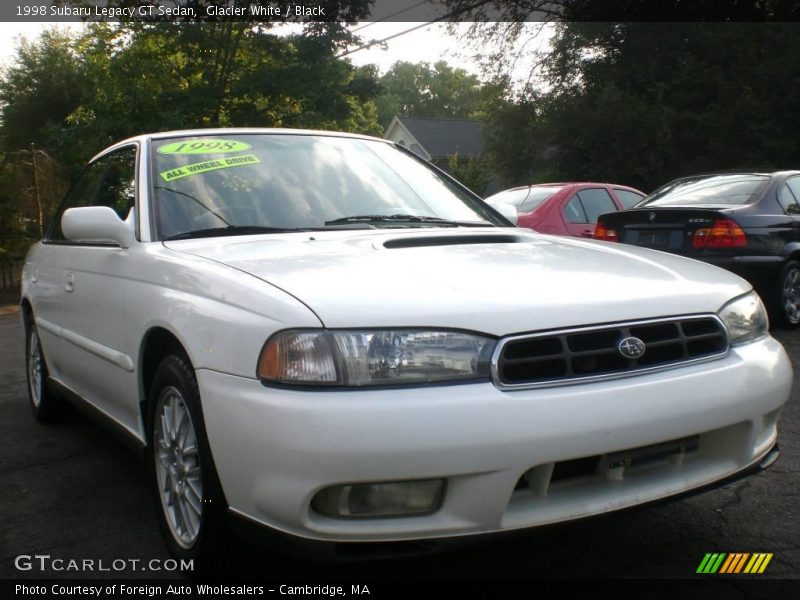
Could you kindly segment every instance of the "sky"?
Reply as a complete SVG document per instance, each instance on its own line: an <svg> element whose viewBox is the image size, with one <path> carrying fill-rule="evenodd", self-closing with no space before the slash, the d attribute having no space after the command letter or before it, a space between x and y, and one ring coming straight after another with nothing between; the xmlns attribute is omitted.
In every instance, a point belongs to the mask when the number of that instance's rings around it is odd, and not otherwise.
<svg viewBox="0 0 800 600"><path fill-rule="evenodd" d="M472 52L458 36L466 32L470 23L457 23L455 35L448 34L446 25L438 23L402 22L374 22L355 25L364 41L381 40L396 34L402 34L386 43L386 48L373 47L357 51L347 56L356 65L377 64L382 74L397 60L412 62L433 62L444 59L452 66L461 68L481 77L481 67L472 57ZM13 61L17 42L20 36L35 39L43 29L53 26L73 28L79 30L83 24L49 23L20 23L0 22L0 64L6 65ZM513 80L520 81L527 79L535 59L535 52L546 47L552 30L546 28L536 38L534 43L517 50L520 58L513 74ZM531 34L536 33L540 24L530 23Z"/></svg>

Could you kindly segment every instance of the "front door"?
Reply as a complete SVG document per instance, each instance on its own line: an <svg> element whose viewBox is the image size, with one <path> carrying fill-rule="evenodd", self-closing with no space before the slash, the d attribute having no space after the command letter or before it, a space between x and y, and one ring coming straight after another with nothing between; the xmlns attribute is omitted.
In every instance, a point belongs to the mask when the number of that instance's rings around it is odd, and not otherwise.
<svg viewBox="0 0 800 600"><path fill-rule="evenodd" d="M66 239L61 230L60 218L66 209L83 206L109 206L123 219L135 219L137 147L129 146L105 156L90 164L78 184L59 209L49 239L45 243L53 252L50 258L55 278L63 282L62 308L54 319L55 333L60 337L63 350L56 359L58 364L57 376L61 382L122 424L135 429L138 415L136 404L129 399L137 388L133 370L135 357L131 355L131 341L125 339L123 325L126 312L126 288L132 284L128 276L130 251L114 244L76 242Z"/></svg>

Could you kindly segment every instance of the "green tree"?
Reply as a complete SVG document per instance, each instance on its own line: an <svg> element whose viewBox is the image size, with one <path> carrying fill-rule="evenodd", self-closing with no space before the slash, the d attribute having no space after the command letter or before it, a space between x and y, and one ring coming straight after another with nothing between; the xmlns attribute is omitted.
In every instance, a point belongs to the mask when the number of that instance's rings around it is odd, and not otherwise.
<svg viewBox="0 0 800 600"><path fill-rule="evenodd" d="M544 100L539 96L533 96L498 106L489 117L486 129L486 162L488 167L505 187L558 180L557 170L551 166L553 157L553 137L544 120L543 111Z"/></svg>
<svg viewBox="0 0 800 600"><path fill-rule="evenodd" d="M60 165L47 153L32 143L28 149L5 153L0 160L0 262L6 257L21 257L33 241L41 237L50 216L66 190L67 183Z"/></svg>
<svg viewBox="0 0 800 600"><path fill-rule="evenodd" d="M483 83L475 76L460 68L451 67L444 61L438 61L432 65L428 63L413 63L398 61L380 78L381 93L376 99L379 121L383 127L387 127L395 115L449 118L482 118L500 98L504 96L507 82Z"/></svg>
<svg viewBox="0 0 800 600"><path fill-rule="evenodd" d="M63 192L64 182L73 179L89 157L113 142L140 133L173 129L234 126L264 126L330 129L367 133L381 133L374 99L379 90L375 70L354 67L350 62L335 57L352 38L341 21L324 23L308 23L301 35L277 36L264 26L232 21L209 22L92 24L80 36L49 29L35 42L23 42L17 49L16 61L0 73L0 239L0 246L9 246L4 240L32 238L40 234L40 212L51 212L51 203ZM325 5L341 14L358 18L366 0L329 0ZM30 166L38 157L37 170Z"/></svg>
<svg viewBox="0 0 800 600"><path fill-rule="evenodd" d="M743 168L780 168L793 166L800 151L800 141L794 133L800 125L800 87L800 64L794 58L800 50L800 40L794 25L777 23L571 23L559 23L552 49L545 61L549 90L521 100L513 110L492 115L492 152L499 170L514 179L522 173L521 164L530 164L529 177L534 180L545 172L557 179L611 180L650 189L672 178L695 172ZM532 135L519 135L527 117Z"/></svg>
<svg viewBox="0 0 800 600"><path fill-rule="evenodd" d="M472 158L466 160L460 159L458 152L449 157L448 166L451 175L464 185L477 194L482 196L485 192L489 184L493 180L486 161L482 157Z"/></svg>
<svg viewBox="0 0 800 600"><path fill-rule="evenodd" d="M0 145L7 149L25 148L31 143L43 144L53 128L58 128L70 114L78 108L87 96L88 89L86 75L83 64L75 55L71 36L54 28L43 32L37 40L32 42L23 39L16 50L16 59L13 65L4 69L0 75L0 103L2 110L0 117Z"/></svg>
<svg viewBox="0 0 800 600"><path fill-rule="evenodd" d="M243 22L224 21L208 23L129 23L118 26L95 24L75 39L48 33L35 44L20 46L17 61L0 76L0 138L6 151L21 148L34 141L74 167L105 145L125 137L149 131L183 128L226 126L270 126L313 127L372 133L380 132L374 100L378 86L373 74L334 57L345 36L341 24L312 24L310 33L282 37ZM61 69L60 56L70 57ZM61 90L67 100L59 101Z"/></svg>

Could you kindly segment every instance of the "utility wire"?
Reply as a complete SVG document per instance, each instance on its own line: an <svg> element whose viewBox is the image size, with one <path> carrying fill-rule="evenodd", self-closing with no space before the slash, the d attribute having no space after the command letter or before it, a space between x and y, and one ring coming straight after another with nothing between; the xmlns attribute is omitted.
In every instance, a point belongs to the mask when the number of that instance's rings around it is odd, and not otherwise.
<svg viewBox="0 0 800 600"><path fill-rule="evenodd" d="M393 13L375 21L370 22L351 31L350 33L354 33L360 31L369 27L372 25L385 21L403 13L407 12L415 8L424 4L430 4L432 0L421 0L421 1L413 5L400 10Z"/></svg>
<svg viewBox="0 0 800 600"><path fill-rule="evenodd" d="M354 49L343 52L336 56L335 58L341 58L354 53L388 41L422 28L435 24L438 21L432 21L430 22L425 22L408 29L379 40L373 40Z"/></svg>
<svg viewBox="0 0 800 600"><path fill-rule="evenodd" d="M351 50L345 51L335 56L336 59L341 58L370 47L375 46L422 28L446 20L463 13L487 4L494 0L481 0L473 4L463 8L455 10L429 22L423 23L379 40L373 40Z"/></svg>

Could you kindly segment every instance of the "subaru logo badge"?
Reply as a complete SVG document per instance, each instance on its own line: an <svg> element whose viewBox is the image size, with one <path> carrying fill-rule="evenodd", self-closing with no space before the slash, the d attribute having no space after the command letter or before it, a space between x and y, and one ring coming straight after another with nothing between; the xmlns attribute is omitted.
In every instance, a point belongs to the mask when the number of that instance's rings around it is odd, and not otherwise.
<svg viewBox="0 0 800 600"><path fill-rule="evenodd" d="M643 341L636 337L630 336L632 337L627 337L620 341L618 345L618 349L621 355L630 359L635 359L639 358L645 354L646 347Z"/></svg>

